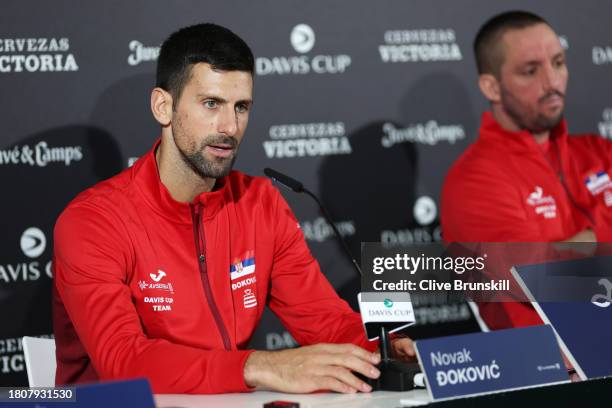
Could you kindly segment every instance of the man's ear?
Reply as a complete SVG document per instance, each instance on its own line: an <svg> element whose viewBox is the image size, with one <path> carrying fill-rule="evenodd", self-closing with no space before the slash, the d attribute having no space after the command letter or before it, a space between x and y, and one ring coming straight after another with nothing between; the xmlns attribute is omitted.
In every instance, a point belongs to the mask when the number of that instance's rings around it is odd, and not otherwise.
<svg viewBox="0 0 612 408"><path fill-rule="evenodd" d="M173 111L173 103L172 96L166 91L161 88L157 87L152 90L151 95L151 110L155 119L159 122L161 126L167 126L171 123Z"/></svg>
<svg viewBox="0 0 612 408"><path fill-rule="evenodd" d="M496 77L492 74L481 74L479 77L479 87L484 96L492 103L499 103L501 99L500 84Z"/></svg>

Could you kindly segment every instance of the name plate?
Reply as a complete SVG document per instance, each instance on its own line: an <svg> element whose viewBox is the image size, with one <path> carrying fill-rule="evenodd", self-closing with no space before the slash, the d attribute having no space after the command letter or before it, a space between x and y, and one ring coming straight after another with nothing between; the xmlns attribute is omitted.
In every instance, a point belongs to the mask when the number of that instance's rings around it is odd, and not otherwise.
<svg viewBox="0 0 612 408"><path fill-rule="evenodd" d="M359 307L363 323L369 340L376 340L379 336L381 326L385 326L390 334L403 329L415 323L415 318L413 309L409 294L405 292L360 292L358 296Z"/></svg>
<svg viewBox="0 0 612 408"><path fill-rule="evenodd" d="M569 382L569 377L565 366L552 328L547 325L527 327L422 340L416 341L415 346L420 363L427 380L428 391L432 400L441 400L532 387L540 385Z"/></svg>

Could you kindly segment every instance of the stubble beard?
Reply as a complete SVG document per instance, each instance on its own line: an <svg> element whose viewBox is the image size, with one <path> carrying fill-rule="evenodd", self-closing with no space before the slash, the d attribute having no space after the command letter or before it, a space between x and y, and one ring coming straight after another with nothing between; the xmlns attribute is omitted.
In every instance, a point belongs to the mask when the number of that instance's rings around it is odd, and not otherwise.
<svg viewBox="0 0 612 408"><path fill-rule="evenodd" d="M176 146L184 163L194 172L202 178L211 178L218 179L227 176L232 169L237 156L237 144L236 139L228 136L218 135L212 135L208 136L198 144L194 142L190 145L188 150L178 144L176 139L184 139L184 132L179 123L176 126L172 125L172 130L174 137ZM205 147L212 144L226 144L232 146L234 152L232 156L227 158L212 157L212 159L205 158Z"/></svg>
<svg viewBox="0 0 612 408"><path fill-rule="evenodd" d="M501 93L501 103L504 110L521 130L525 130L533 134L537 134L549 131L557 127L562 120L564 113L563 107L558 114L553 116L548 116L538 112L535 117L531 117L528 111L522 107L516 98L509 92L502 88ZM564 98L561 93L553 91L540 99L540 101L552 95L558 95Z"/></svg>

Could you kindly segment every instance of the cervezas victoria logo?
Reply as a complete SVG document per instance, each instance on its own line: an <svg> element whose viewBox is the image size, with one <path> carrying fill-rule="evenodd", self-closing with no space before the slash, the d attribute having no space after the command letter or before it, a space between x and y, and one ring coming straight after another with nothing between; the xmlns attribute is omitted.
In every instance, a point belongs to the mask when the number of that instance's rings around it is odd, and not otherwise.
<svg viewBox="0 0 612 408"><path fill-rule="evenodd" d="M79 68L74 55L70 51L70 42L69 38L63 37L30 37L28 38L0 38L0 73L23 73L46 72L59 72L78 71Z"/></svg>
<svg viewBox="0 0 612 408"><path fill-rule="evenodd" d="M455 30L449 28L430 28L426 29L417 29L389 30L384 33L384 44L378 46L380 55L381 61L385 63L401 63L424 62L449 61L459 61L463 59L462 52L456 40Z"/></svg>
<svg viewBox="0 0 612 408"><path fill-rule="evenodd" d="M269 140L265 140L261 143L268 159L276 159L310 157L315 157L333 155L341 155L353 153L349 138L346 134L345 122L338 121L336 122L320 122L308 123L280 124L271 126L269 130Z"/></svg>

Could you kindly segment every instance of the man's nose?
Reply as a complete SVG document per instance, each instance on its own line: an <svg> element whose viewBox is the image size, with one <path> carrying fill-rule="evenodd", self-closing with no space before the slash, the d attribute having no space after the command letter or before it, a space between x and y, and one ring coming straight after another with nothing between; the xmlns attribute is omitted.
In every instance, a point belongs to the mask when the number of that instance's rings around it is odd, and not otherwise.
<svg viewBox="0 0 612 408"><path fill-rule="evenodd" d="M238 122L236 113L234 109L228 106L223 108L220 113L220 116L218 122L218 132L230 136L236 136L238 129Z"/></svg>
<svg viewBox="0 0 612 408"><path fill-rule="evenodd" d="M563 76L562 70L556 69L552 64L548 64L542 71L542 77L541 75L542 82L542 86L545 91L550 91L552 90L557 91L561 91L562 86Z"/></svg>

